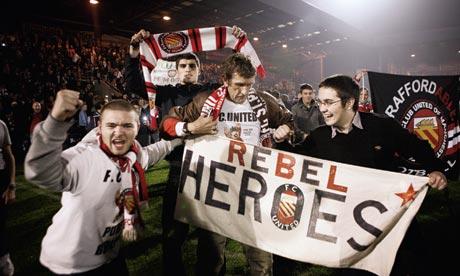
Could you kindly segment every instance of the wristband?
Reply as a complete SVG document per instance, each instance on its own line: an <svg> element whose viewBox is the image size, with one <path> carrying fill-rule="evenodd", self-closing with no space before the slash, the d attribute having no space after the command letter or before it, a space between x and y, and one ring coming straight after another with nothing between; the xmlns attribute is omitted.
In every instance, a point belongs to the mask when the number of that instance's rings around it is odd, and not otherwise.
<svg viewBox="0 0 460 276"><path fill-rule="evenodd" d="M132 47L136 49L139 48L139 44L141 43L135 41L131 41L130 44Z"/></svg>
<svg viewBox="0 0 460 276"><path fill-rule="evenodd" d="M182 128L183 133L187 135L192 133L190 131L188 128L188 122L185 122L183 126L183 130Z"/></svg>

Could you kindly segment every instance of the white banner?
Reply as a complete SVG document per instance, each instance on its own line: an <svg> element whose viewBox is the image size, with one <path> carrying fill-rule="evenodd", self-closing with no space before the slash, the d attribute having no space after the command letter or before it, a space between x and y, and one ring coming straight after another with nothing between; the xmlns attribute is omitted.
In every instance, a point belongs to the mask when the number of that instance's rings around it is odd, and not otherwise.
<svg viewBox="0 0 460 276"><path fill-rule="evenodd" d="M176 219L223 235L243 243L289 258L330 267L353 267L367 270L380 275L388 275L392 268L397 250L408 227L425 197L428 178L383 171L338 163L256 146L214 136L205 136L194 140L187 140L182 167L182 174L175 215Z"/></svg>
<svg viewBox="0 0 460 276"><path fill-rule="evenodd" d="M179 80L176 69L176 64L175 62L167 61L160 59L157 62L156 66L151 72L151 79L153 84L160 86L170 85L174 85L178 83L180 81Z"/></svg>

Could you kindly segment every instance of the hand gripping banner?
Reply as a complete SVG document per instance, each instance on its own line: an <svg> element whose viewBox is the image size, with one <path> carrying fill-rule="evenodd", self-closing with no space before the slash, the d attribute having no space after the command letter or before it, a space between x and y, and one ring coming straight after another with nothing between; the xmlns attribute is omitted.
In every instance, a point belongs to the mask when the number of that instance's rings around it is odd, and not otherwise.
<svg viewBox="0 0 460 276"><path fill-rule="evenodd" d="M384 114L396 119L405 128L414 133L420 138L428 141L437 156L446 162L449 168L445 175L451 179L458 179L460 150L459 103L460 85L459 76L411 76L395 75L372 72L368 73L374 112ZM425 171L409 160L401 160L400 168L402 172L425 176Z"/></svg>
<svg viewBox="0 0 460 276"><path fill-rule="evenodd" d="M223 235L235 240L290 259L332 267L351 267L367 270L380 275L388 275L393 265L398 248L411 221L419 209L426 193L428 178L372 169L323 160L243 143L239 141L213 136L205 136L194 140L188 140L185 147L180 185L175 212L176 219Z"/></svg>

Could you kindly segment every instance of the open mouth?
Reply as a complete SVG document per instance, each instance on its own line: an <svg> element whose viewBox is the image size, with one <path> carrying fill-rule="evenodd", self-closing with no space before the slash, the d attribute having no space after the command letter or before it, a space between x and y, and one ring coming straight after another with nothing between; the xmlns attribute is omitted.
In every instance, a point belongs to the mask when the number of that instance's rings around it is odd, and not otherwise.
<svg viewBox="0 0 460 276"><path fill-rule="evenodd" d="M331 114L323 114L323 116L325 120L329 120L333 118L333 115Z"/></svg>
<svg viewBox="0 0 460 276"><path fill-rule="evenodd" d="M113 139L112 141L112 145L117 149L122 149L126 143L127 142L123 139Z"/></svg>

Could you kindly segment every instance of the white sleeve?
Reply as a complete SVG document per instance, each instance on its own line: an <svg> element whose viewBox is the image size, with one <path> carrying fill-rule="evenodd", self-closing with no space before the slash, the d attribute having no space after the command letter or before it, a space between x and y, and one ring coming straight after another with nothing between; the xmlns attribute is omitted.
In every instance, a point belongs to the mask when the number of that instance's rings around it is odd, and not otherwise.
<svg viewBox="0 0 460 276"><path fill-rule="evenodd" d="M176 135L179 137L182 137L187 135L183 132L183 130L185 123L186 122L177 122L175 126Z"/></svg>
<svg viewBox="0 0 460 276"><path fill-rule="evenodd" d="M72 182L73 177L77 171L72 169L68 164L69 160L61 156L62 152L62 145L66 138L66 133L72 124L72 122L60 122L49 116L43 122L39 123L33 133L31 145L26 155L24 169L25 178L30 182L45 188L57 191L63 191L72 189Z"/></svg>
<svg viewBox="0 0 460 276"><path fill-rule="evenodd" d="M175 139L169 141L163 140L142 148L142 157L141 164L144 169L146 169L151 166L162 160L168 154L177 146L183 143L182 139Z"/></svg>

